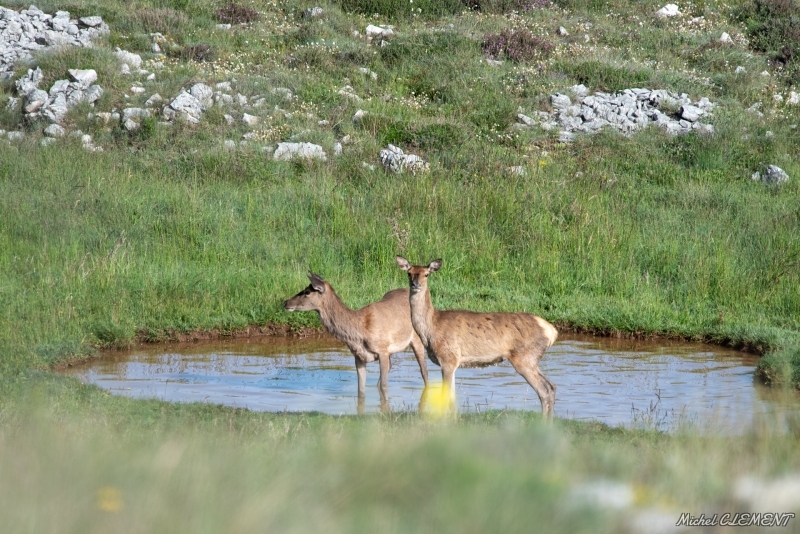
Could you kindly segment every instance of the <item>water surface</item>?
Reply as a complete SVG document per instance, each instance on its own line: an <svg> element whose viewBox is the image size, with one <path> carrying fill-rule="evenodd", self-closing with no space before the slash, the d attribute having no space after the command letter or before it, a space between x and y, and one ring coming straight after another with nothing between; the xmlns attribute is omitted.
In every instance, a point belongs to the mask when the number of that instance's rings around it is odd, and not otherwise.
<svg viewBox="0 0 800 534"><path fill-rule="evenodd" d="M704 428L710 425L737 432L776 416L783 420L800 415L800 401L795 393L787 396L760 384L753 376L758 357L732 350L708 345L666 341L625 340L566 335L547 351L540 365L543 372L557 387L556 416L630 426L642 421L659 423L661 427L671 427L688 420ZM110 353L65 372L118 395L184 402L207 402L268 411L318 411L331 414L354 414L357 410L357 382L353 357L342 344L326 336L308 339L268 337L185 344L147 345L128 351ZM506 363L482 369L459 369L456 374L456 388L460 410L512 409L541 411L537 393ZM389 380L391 409L416 410L424 387L412 352L395 354ZM378 363L367 364L366 412L379 411ZM427 361L432 382L440 380L440 368Z"/></svg>

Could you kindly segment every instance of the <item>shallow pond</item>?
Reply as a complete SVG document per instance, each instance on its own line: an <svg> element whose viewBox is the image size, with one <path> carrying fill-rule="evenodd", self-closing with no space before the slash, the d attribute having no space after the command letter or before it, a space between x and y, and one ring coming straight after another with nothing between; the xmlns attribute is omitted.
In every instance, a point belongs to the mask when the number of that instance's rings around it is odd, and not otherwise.
<svg viewBox="0 0 800 534"><path fill-rule="evenodd" d="M556 416L628 426L642 422L669 429L686 420L705 428L714 427L738 433L756 423L773 425L776 417L784 424L787 417L800 417L800 398L795 394L784 394L760 384L753 376L758 357L715 346L667 341L624 340L565 334L545 355L541 363L542 372L557 386ZM127 351L110 353L64 372L117 394L140 398L153 397L169 401L208 402L268 411L317 411L333 414L353 414L357 412L357 384L353 357L342 344L328 337L311 338L280 338L268 337L185 344L146 345ZM538 396L506 361L500 365L479 369L459 369L456 374L457 397L461 411L513 408L540 412ZM417 410L423 390L419 369L411 351L394 355L389 379L390 405L393 410ZM378 364L367 365L367 391L365 411L379 411ZM432 382L440 381L440 368L427 361Z"/></svg>

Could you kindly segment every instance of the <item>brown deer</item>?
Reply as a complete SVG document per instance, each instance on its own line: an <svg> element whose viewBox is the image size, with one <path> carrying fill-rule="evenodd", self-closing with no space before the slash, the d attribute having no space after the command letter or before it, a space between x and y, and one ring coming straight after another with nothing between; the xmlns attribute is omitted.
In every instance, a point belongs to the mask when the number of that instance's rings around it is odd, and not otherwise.
<svg viewBox="0 0 800 534"><path fill-rule="evenodd" d="M354 356L358 380L359 414L363 410L366 376L366 364L378 360L380 365L379 391L383 410L388 408L388 375L390 368L390 355L406 349L410 344L418 362L423 380L427 388L428 376L423 344L411 325L408 289L395 289L385 294L381 300L370 304L358 310L351 309L345 305L329 283L314 273L308 273L310 285L293 297L282 303L287 311L317 311L322 324L332 336L346 344Z"/></svg>
<svg viewBox="0 0 800 534"><path fill-rule="evenodd" d="M425 347L431 360L441 366L443 386L449 389L451 400L455 401L454 378L457 367L481 367L496 364L507 359L518 373L522 375L539 396L543 417L547 419L552 418L555 399L556 387L540 372L538 364L546 349L553 345L558 335L555 327L544 319L528 313L482 313L460 310L437 310L433 307L427 277L441 268L442 260L438 259L425 266L412 265L403 257L397 255L396 260L399 267L409 274L411 322Z"/></svg>

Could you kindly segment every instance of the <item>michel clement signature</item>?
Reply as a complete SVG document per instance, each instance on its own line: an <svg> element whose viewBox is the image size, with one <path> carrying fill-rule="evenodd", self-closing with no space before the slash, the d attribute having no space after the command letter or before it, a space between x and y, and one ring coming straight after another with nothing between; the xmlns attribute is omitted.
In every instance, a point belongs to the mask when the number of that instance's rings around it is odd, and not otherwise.
<svg viewBox="0 0 800 534"><path fill-rule="evenodd" d="M675 526L731 526L735 527L739 526L743 527L747 526L768 527L786 527L791 519L795 518L795 513L734 513L715 514L707 517L704 513L699 516L693 516L689 513L682 513Z"/></svg>

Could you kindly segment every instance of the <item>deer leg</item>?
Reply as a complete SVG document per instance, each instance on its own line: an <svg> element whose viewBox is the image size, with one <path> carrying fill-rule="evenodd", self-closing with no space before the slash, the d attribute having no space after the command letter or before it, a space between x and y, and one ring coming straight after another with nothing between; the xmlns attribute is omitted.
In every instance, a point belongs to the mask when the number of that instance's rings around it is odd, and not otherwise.
<svg viewBox="0 0 800 534"><path fill-rule="evenodd" d="M354 356L358 382L358 398L365 398L366 369L366 362L357 356Z"/></svg>
<svg viewBox="0 0 800 534"><path fill-rule="evenodd" d="M458 366L450 363L442 362L441 358L440 358L442 374L442 387L445 393L449 396L450 402L450 408L455 411L456 405L455 378L455 372Z"/></svg>
<svg viewBox="0 0 800 534"><path fill-rule="evenodd" d="M541 402L543 419L551 420L553 416L556 388L554 384L541 374L538 365L538 358L533 358L527 354L524 356L514 355L508 358L510 362L517 372L526 379L529 384L536 392Z"/></svg>
<svg viewBox="0 0 800 534"><path fill-rule="evenodd" d="M416 338L412 338L411 346L419 365L422 378L426 388L428 384L428 374L425 356L425 352L424 347L420 339Z"/></svg>
<svg viewBox="0 0 800 534"><path fill-rule="evenodd" d="M388 375L391 367L390 356L388 353L383 353L379 355L380 372L379 385L378 383L381 405L381 411L388 411Z"/></svg>

